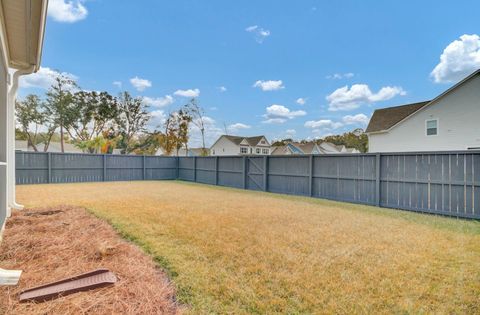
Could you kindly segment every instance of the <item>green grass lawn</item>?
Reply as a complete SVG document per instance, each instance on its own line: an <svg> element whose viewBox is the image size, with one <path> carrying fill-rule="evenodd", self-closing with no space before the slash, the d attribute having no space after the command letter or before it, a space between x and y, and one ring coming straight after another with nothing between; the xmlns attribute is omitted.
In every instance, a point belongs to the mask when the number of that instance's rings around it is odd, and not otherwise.
<svg viewBox="0 0 480 315"><path fill-rule="evenodd" d="M476 222L316 199L256 192L174 181L156 182L152 181L19 186L17 192L19 201L29 207L53 206L62 204L79 205L87 208L96 215L107 220L124 236L138 244L166 270L175 284L179 300L188 305L192 313L247 313L293 313L480 313L480 224Z"/></svg>

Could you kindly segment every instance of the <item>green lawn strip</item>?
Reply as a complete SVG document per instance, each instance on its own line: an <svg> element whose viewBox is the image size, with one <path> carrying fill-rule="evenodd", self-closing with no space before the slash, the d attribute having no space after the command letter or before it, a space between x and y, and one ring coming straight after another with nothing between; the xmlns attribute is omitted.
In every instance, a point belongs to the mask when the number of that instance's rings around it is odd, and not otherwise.
<svg viewBox="0 0 480 315"><path fill-rule="evenodd" d="M175 264L167 257L174 257L172 251L176 252L177 256L181 256L182 259L185 259L185 252L192 252L183 248L186 246L191 248L190 244L185 244L177 239L172 239L167 236L163 235L161 237L155 236L155 242L148 239L151 238L134 231L142 228L141 227L124 221L126 219L118 219L113 215L94 208L89 208L86 210L99 218L109 223L120 236L138 246L153 259L156 264L165 272L174 285L176 290L176 298L180 304L192 307L196 310L201 309L211 311L221 308L221 304L213 300L211 296L203 295L198 292L185 281L181 281L184 276L175 266Z"/></svg>

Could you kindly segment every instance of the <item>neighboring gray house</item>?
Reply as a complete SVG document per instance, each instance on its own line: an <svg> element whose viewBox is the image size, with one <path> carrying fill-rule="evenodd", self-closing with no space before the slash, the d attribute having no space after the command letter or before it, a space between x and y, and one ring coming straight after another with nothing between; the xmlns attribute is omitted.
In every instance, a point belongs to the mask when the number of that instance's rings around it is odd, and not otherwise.
<svg viewBox="0 0 480 315"><path fill-rule="evenodd" d="M359 153L359 151L353 148L347 148L342 145L337 145L327 142L322 142L321 144L317 144L314 142L301 143L295 142L291 142L287 144L282 146L272 147L271 155L291 155L314 154L328 154L351 153Z"/></svg>
<svg viewBox="0 0 480 315"><path fill-rule="evenodd" d="M15 140L15 150L18 151L34 151L33 147L32 147L28 145L28 141L22 140Z"/></svg>
<svg viewBox="0 0 480 315"><path fill-rule="evenodd" d="M33 152L34 150L32 146L29 146L27 141L21 140L16 140L15 143L15 150L18 151L26 151ZM69 143L64 143L64 153L83 153L83 151L74 145ZM59 142L50 142L47 152L61 152L61 143ZM40 142L37 146L37 148L40 152L44 152L44 144Z"/></svg>
<svg viewBox="0 0 480 315"><path fill-rule="evenodd" d="M221 135L217 140L210 148L210 155L214 156L231 155L270 155L271 151L271 146L267 139L263 135L250 137L233 136L227 135Z"/></svg>
<svg viewBox="0 0 480 315"><path fill-rule="evenodd" d="M366 130L369 140L369 152L393 152L426 151L471 150L480 149L480 69L473 73L437 97L430 101L416 103L376 110L373 115Z"/></svg>

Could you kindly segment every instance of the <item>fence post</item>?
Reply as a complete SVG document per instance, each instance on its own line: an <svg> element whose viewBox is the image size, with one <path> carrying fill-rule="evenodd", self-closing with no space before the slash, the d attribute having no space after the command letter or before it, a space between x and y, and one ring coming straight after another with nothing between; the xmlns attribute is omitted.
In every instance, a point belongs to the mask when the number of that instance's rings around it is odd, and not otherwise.
<svg viewBox="0 0 480 315"><path fill-rule="evenodd" d="M103 154L103 181L106 181L106 173L107 167L106 162L107 164L107 158L106 154Z"/></svg>
<svg viewBox="0 0 480 315"><path fill-rule="evenodd" d="M380 165L381 161L381 154L377 153L376 156L376 174L375 172L376 178L376 185L375 202L376 206L380 206L380 199L381 201L380 195L381 191L380 186L380 181L381 177L380 175L381 169Z"/></svg>
<svg viewBox="0 0 480 315"><path fill-rule="evenodd" d="M219 174L218 170L219 158L217 155L215 158L215 185L218 185L218 172Z"/></svg>
<svg viewBox="0 0 480 315"><path fill-rule="evenodd" d="M197 158L195 155L193 158L193 181L196 182L196 171L197 165L196 167L197 162Z"/></svg>
<svg viewBox="0 0 480 315"><path fill-rule="evenodd" d="M243 189L247 189L247 157L245 156L243 156Z"/></svg>
<svg viewBox="0 0 480 315"><path fill-rule="evenodd" d="M143 180L146 180L146 157L147 156L143 155L143 165L142 163L143 169Z"/></svg>
<svg viewBox="0 0 480 315"><path fill-rule="evenodd" d="M51 152L49 152L47 153L48 157L48 183L51 183L52 181L52 174L51 169L52 171L51 162Z"/></svg>
<svg viewBox="0 0 480 315"><path fill-rule="evenodd" d="M179 180L177 179L179 179L179 158L180 160L179 156L176 156L176 172L175 179Z"/></svg>
<svg viewBox="0 0 480 315"><path fill-rule="evenodd" d="M263 163L264 161L263 169L264 167L263 181L264 191L268 191L268 156L264 156L264 157Z"/></svg>
<svg viewBox="0 0 480 315"><path fill-rule="evenodd" d="M314 159L313 155L310 155L309 158L309 187L308 185L309 192L309 196L312 197L313 195L313 177Z"/></svg>

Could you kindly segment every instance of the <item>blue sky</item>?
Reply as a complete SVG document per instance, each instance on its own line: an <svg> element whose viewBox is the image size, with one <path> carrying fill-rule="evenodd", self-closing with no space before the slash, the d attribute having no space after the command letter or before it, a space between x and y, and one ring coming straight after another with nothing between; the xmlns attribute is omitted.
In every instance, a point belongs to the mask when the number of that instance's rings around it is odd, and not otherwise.
<svg viewBox="0 0 480 315"><path fill-rule="evenodd" d="M210 144L227 127L229 134L250 135L264 134L270 139L292 137L296 139L314 138L365 127L374 109L431 99L462 77L480 67L480 22L478 18L480 1L245 1L195 0L159 1L96 0L84 1L50 0L41 72L22 79L20 97L32 92L43 93L55 71L65 72L75 78L84 90L106 90L114 94L126 89L136 96L144 97L154 116L152 128L161 123L162 117L187 102L189 96L197 96L208 117L207 139ZM198 144L198 134L194 131L192 144Z"/></svg>

